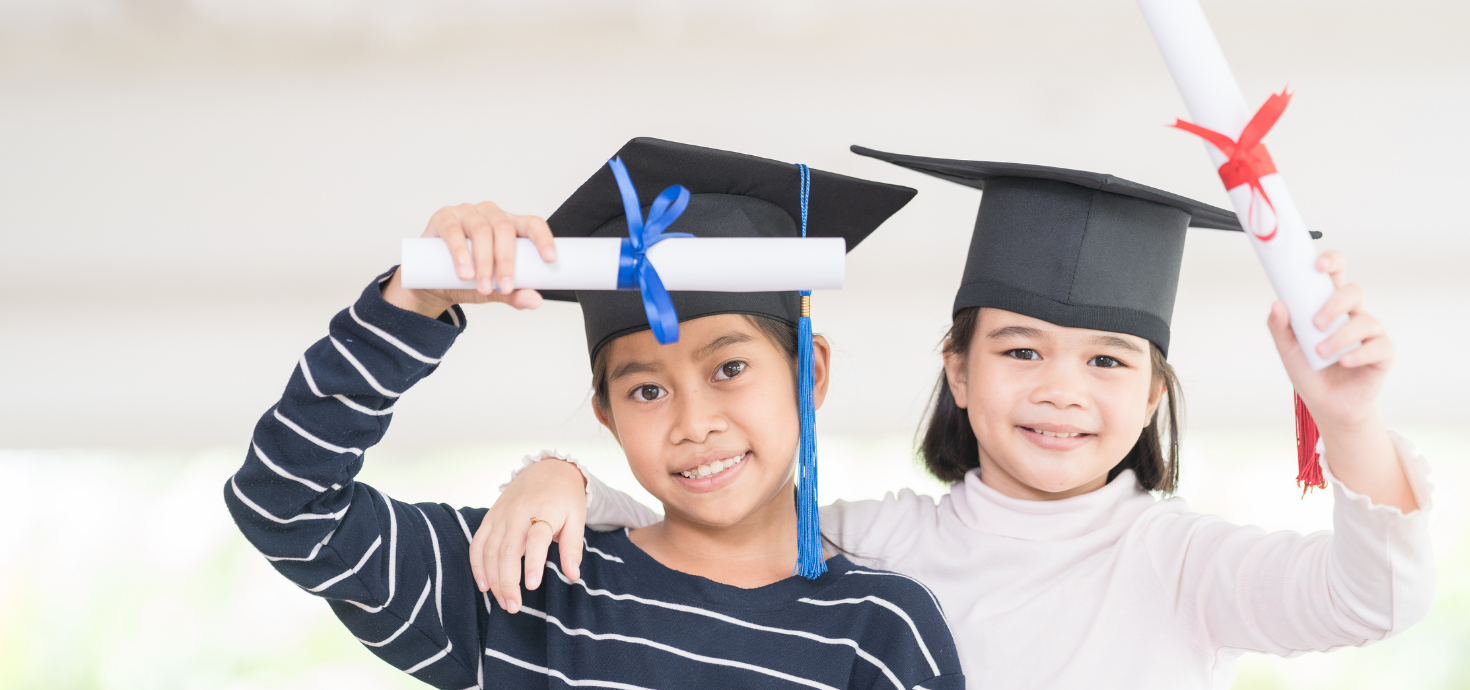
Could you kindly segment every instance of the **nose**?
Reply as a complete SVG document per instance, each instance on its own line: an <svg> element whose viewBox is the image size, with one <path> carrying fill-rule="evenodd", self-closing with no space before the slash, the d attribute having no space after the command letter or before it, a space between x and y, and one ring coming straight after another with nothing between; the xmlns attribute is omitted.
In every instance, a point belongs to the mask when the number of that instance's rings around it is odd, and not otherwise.
<svg viewBox="0 0 1470 690"><path fill-rule="evenodd" d="M1085 373L1080 367L1067 362L1060 362L1055 359L1046 363L1039 372L1040 376L1028 399L1033 404L1050 406L1059 409L1077 408L1086 409L1089 405L1089 398L1086 394L1084 385Z"/></svg>
<svg viewBox="0 0 1470 690"><path fill-rule="evenodd" d="M687 387L685 394L676 396L674 404L676 418L670 432L669 441L674 444L685 442L704 443L710 435L728 430L728 421L714 396L710 395L699 386Z"/></svg>

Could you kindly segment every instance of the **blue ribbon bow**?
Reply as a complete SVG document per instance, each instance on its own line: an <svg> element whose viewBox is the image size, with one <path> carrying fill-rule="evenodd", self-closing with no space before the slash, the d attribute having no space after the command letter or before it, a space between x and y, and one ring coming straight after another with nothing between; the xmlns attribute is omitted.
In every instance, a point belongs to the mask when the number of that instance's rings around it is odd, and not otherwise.
<svg viewBox="0 0 1470 690"><path fill-rule="evenodd" d="M638 195L619 156L609 161L620 191L628 223L629 237L622 239L617 288L621 290L639 289L650 326L658 342L665 345L677 342L679 335L679 320L671 299L653 265L647 260L646 253L652 246L665 239L673 237L695 237L690 233L662 232L684 212L691 193L681 185L671 186L662 191L652 204L646 222L643 217Z"/></svg>

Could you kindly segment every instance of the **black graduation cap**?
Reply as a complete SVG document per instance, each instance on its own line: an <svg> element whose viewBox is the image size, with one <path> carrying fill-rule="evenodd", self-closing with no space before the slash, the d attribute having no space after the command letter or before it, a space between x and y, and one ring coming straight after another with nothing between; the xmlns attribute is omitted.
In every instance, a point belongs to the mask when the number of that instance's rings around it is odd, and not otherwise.
<svg viewBox="0 0 1470 690"><path fill-rule="evenodd" d="M1187 227L1242 231L1233 212L1106 174L1014 163L951 160L892 154L853 145L851 151L984 191L960 288L953 306L953 314L970 307L996 307L1064 326L1127 333L1148 339L1167 355L1172 317Z"/></svg>
<svg viewBox="0 0 1470 690"><path fill-rule="evenodd" d="M649 138L633 138L614 155L622 161L646 213L659 192L678 184L690 191L688 206L667 230L703 237L797 237L801 235L803 178L797 165L738 153ZM807 235L813 237L843 237L849 252L917 193L911 188L863 180L818 170L810 170ZM604 164L547 219L555 237L628 237L628 223L620 190L609 165ZM581 302L590 358L615 337L651 328L638 291L544 291L544 298ZM800 315L800 299L795 291L754 293L672 292L671 297L680 321L718 314L754 314L797 325Z"/></svg>

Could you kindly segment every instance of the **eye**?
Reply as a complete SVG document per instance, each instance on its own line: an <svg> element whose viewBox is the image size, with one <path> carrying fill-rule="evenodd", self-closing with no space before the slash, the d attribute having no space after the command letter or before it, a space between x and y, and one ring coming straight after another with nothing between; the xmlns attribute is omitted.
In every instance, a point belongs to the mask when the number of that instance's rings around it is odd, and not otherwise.
<svg viewBox="0 0 1470 690"><path fill-rule="evenodd" d="M1003 353L1011 357L1022 360L1033 361L1041 359L1040 355L1035 350L1027 348L1020 348L1011 350Z"/></svg>
<svg viewBox="0 0 1470 690"><path fill-rule="evenodd" d="M1088 361L1088 365L1104 368L1117 368L1127 366L1120 361L1110 356L1096 356Z"/></svg>
<svg viewBox="0 0 1470 690"><path fill-rule="evenodd" d="M716 380L725 380L734 378L740 374L749 365L745 362L737 360L732 360L721 365L717 371L715 377Z"/></svg>
<svg viewBox="0 0 1470 690"><path fill-rule="evenodd" d="M667 392L659 386L651 384L646 384L636 388L632 393L632 397L637 401L650 402L666 396Z"/></svg>

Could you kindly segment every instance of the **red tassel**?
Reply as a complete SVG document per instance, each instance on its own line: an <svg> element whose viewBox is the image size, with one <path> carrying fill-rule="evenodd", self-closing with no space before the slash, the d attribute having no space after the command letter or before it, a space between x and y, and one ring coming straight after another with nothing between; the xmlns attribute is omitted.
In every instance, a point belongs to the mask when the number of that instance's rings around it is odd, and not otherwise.
<svg viewBox="0 0 1470 690"><path fill-rule="evenodd" d="M1326 489L1326 484L1322 474L1317 447L1320 436L1314 420L1300 396L1294 393L1298 460L1299 470L1296 485L1303 487L1303 497L1312 488Z"/></svg>

